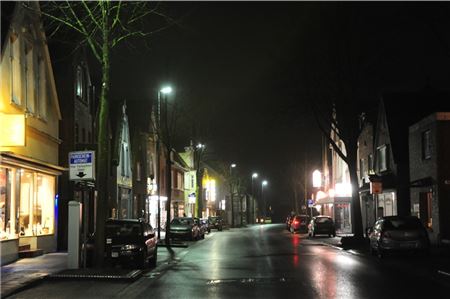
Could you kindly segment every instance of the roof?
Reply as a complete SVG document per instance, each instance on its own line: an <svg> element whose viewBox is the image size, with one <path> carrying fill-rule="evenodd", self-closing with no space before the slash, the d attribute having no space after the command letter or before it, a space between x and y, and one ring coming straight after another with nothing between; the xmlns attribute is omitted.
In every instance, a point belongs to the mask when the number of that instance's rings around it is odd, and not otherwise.
<svg viewBox="0 0 450 299"><path fill-rule="evenodd" d="M450 111L450 92L433 90L432 88L427 87L419 91L413 92L392 92L383 94L380 105L380 110L383 106L389 131L391 145L395 161L397 162L403 158L408 159L408 155L403 154L408 151L408 134L409 126L419 121L425 117L435 112L445 112Z"/></svg>

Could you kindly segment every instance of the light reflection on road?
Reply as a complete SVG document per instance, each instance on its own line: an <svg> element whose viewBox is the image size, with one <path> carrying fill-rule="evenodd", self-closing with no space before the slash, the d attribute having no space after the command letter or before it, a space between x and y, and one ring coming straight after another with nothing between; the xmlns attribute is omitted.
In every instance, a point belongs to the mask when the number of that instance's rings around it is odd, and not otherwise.
<svg viewBox="0 0 450 299"><path fill-rule="evenodd" d="M359 262L352 257L340 251L330 250L330 248L321 246L311 246L311 250L316 256L313 263L313 266L308 268L313 286L317 292L318 298L355 298L354 280L349 274L351 270L359 265Z"/></svg>

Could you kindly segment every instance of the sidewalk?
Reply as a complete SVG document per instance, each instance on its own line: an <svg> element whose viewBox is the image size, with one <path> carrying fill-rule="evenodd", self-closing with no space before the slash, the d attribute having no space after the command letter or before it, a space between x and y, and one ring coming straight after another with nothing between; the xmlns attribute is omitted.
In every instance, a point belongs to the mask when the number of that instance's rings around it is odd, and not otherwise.
<svg viewBox="0 0 450 299"><path fill-rule="evenodd" d="M7 265L1 266L1 282L0 297L4 298L28 288L32 287L46 279L83 279L134 280L143 275L142 270L118 268L112 268L96 269L92 268L82 269L67 269L67 262L68 256L66 252L59 252L55 253L50 253L40 256L32 258L23 258ZM168 251L162 246L158 248L158 267L162 264L169 264L171 257ZM173 251L177 252L183 249L179 249L188 246L174 246Z"/></svg>
<svg viewBox="0 0 450 299"><path fill-rule="evenodd" d="M67 268L67 253L51 253L32 258L26 258L20 259L10 264L1 267L1 297L3 298L18 292L39 282L48 275L57 273Z"/></svg>

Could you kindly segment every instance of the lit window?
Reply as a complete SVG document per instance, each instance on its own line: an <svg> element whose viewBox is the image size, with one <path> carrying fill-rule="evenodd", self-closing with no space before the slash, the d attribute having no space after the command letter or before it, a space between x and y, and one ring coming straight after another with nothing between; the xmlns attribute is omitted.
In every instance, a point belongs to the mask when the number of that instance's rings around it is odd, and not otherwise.
<svg viewBox="0 0 450 299"><path fill-rule="evenodd" d="M83 85L84 81L83 70L81 66L79 64L76 69L76 83L75 89L76 97L81 100L84 100L83 93L84 95L84 90Z"/></svg>

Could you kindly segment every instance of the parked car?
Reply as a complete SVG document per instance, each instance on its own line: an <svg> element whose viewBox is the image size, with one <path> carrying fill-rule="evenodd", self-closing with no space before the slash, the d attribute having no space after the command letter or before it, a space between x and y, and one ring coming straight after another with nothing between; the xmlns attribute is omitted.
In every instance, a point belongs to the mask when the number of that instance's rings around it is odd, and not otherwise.
<svg viewBox="0 0 450 299"><path fill-rule="evenodd" d="M291 214L287 216L286 220L285 224L286 222L286 229L289 230L290 230L291 224L295 216L296 215L291 215Z"/></svg>
<svg viewBox="0 0 450 299"><path fill-rule="evenodd" d="M291 233L300 232L306 233L308 232L309 216L307 215L297 215L295 216L294 216L292 221L291 222L289 229Z"/></svg>
<svg viewBox="0 0 450 299"><path fill-rule="evenodd" d="M196 224L199 228L198 240L199 239L204 239L207 231L207 226L203 224L202 220L199 218L194 218L194 220Z"/></svg>
<svg viewBox="0 0 450 299"><path fill-rule="evenodd" d="M199 231L200 229L194 218L190 217L174 217L170 223L170 238L173 239L196 240L199 238Z"/></svg>
<svg viewBox="0 0 450 299"><path fill-rule="evenodd" d="M427 254L430 248L430 243L427 231L419 219L414 216L388 216L380 218L376 221L374 227L368 229L368 233L370 244L370 251L373 255L377 254L379 257L383 257L386 253L391 252L417 251Z"/></svg>
<svg viewBox="0 0 450 299"><path fill-rule="evenodd" d="M134 219L110 219L106 221L105 228L105 245L107 256L110 258L113 265L120 264L127 267L130 263L134 263L138 268L144 268L147 261L151 267L156 266L157 258L157 238L154 230L150 224L146 223L142 220Z"/></svg>
<svg viewBox="0 0 450 299"><path fill-rule="evenodd" d="M213 229L217 229L218 231L222 231L223 227L223 222L222 217L218 216L212 216L208 217L209 226L210 230Z"/></svg>
<svg viewBox="0 0 450 299"><path fill-rule="evenodd" d="M333 236L335 238L336 234L335 224L332 218L328 216L318 215L320 216L317 216L313 217L308 226L308 233L310 237L314 237L321 234L324 235L328 235L329 237Z"/></svg>

